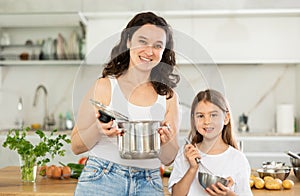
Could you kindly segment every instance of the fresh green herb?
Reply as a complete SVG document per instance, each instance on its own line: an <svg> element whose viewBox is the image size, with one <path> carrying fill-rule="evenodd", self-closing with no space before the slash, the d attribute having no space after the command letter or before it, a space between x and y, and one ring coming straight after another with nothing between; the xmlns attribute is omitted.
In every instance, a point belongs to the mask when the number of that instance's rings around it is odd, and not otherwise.
<svg viewBox="0 0 300 196"><path fill-rule="evenodd" d="M62 134L54 135L57 131L56 129L50 132L48 137L44 132L40 130L36 130L35 133L40 137L40 142L34 145L26 138L27 134L31 129L28 127L21 130L17 129L13 129L9 131L5 140L2 146L6 148L7 146L11 150L16 150L20 157L23 163L21 166L22 176L27 174L29 175L32 169L31 167L36 163L39 165L44 165L51 161L46 155L50 155L53 160L56 155L63 156L65 155L65 150L61 148L63 147L64 143L70 143L70 139L68 139L66 134L60 135Z"/></svg>

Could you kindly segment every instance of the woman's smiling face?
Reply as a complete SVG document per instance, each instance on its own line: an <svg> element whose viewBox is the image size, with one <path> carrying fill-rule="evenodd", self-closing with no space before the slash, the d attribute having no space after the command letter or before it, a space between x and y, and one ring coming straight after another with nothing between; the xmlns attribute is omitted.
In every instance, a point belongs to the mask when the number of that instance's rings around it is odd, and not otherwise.
<svg viewBox="0 0 300 196"><path fill-rule="evenodd" d="M133 66L139 70L150 71L160 62L165 48L166 42L166 34L165 30L157 26L150 24L146 24L141 27L133 33L131 40L128 39L127 46L130 50L130 61L129 66Z"/></svg>
<svg viewBox="0 0 300 196"><path fill-rule="evenodd" d="M217 106L210 102L206 101L202 101L197 104L197 105L194 112L194 116L195 126L198 132L202 135L204 139L213 139L219 136L220 136L224 126L228 124L230 119L228 113L224 112Z"/></svg>

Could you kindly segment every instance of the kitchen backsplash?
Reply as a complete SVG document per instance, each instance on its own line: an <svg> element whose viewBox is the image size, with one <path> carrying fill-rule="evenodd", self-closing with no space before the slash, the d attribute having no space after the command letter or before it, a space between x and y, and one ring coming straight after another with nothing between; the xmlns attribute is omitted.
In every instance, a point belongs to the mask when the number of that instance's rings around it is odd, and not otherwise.
<svg viewBox="0 0 300 196"><path fill-rule="evenodd" d="M72 101L74 80L77 78L77 82L86 80L85 84L80 91L75 92L75 97L80 94L84 94L84 88L95 79L90 79L91 73L83 72L78 75L79 66L48 66L7 66L2 69L2 84L0 92L0 129L10 128L15 125L16 119L21 116L24 120L26 125L30 125L33 123L38 123L42 124L44 113L44 95L41 94L36 107L33 107L34 94L38 85L42 84L46 87L48 92L49 112L54 114L57 127L59 120L59 114L65 114L69 111L73 114L73 105ZM237 126L238 118L242 113L249 115L249 122L250 132L270 132L275 131L275 113L277 104L286 103L295 105L295 112L297 115L296 104L297 74L298 67L294 65L222 65L217 67L222 79L225 93L230 103L236 127ZM179 95L182 108L182 121L181 130L189 130L189 105L197 92L208 87L205 83L207 78L201 74L201 70L198 72L192 71L193 75L190 72L195 69L194 65L179 65L179 71L182 76L181 83L176 90ZM20 96L22 97L23 107L21 114L17 107L18 101ZM98 68L94 68L92 75L97 78L98 73L94 73ZM101 72L101 67L99 67L99 73ZM261 103L257 104L262 99ZM266 95L264 99L261 98ZM187 78L186 74L189 74Z"/></svg>

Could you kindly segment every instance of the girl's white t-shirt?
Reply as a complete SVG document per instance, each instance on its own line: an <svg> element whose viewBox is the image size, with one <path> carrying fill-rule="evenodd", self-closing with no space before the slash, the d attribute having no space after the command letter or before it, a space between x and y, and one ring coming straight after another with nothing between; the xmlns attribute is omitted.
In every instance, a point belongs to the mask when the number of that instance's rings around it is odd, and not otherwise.
<svg viewBox="0 0 300 196"><path fill-rule="evenodd" d="M201 156L201 162L214 174L226 178L230 176L234 180L234 185L230 188L238 195L245 196L252 195L249 183L250 178L251 170L248 160L242 152L230 146L227 150L221 154L213 155L206 154L200 151L199 152ZM189 167L190 166L188 161L184 155L184 146L182 146L179 151L174 162L173 169L169 181L168 187L170 192L172 192L172 186L178 182L185 174ZM188 196L196 196L209 195L200 184L198 180L198 174L196 174L189 191ZM200 166L200 171L203 172L207 172L207 171Z"/></svg>
<svg viewBox="0 0 300 196"><path fill-rule="evenodd" d="M156 102L152 105L146 107L134 105L127 101L120 88L117 79L113 77L109 77L111 85L111 101L109 105L111 109L120 113L127 116L131 121L148 120L163 121L165 116L166 110L166 97L164 96L158 95ZM109 137L102 132L101 133L101 138L99 142L90 150L89 155L94 156L111 161L115 163L127 166L135 167L146 168L152 169L160 167L160 161L158 158L148 159L122 159L119 154L118 144L117 137Z"/></svg>

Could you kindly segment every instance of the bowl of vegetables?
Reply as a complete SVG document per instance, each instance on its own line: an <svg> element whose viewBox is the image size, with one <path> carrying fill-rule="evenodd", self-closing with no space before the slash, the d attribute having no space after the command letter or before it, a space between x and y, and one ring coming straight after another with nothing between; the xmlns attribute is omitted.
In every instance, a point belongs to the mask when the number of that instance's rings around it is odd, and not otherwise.
<svg viewBox="0 0 300 196"><path fill-rule="evenodd" d="M257 170L257 172L259 175L259 177L263 179L264 177L269 176L273 177L275 180L275 178L279 178L280 180L284 180L289 176L291 169L290 167L286 166L280 168L279 169L271 168L272 169L268 168L262 168Z"/></svg>

